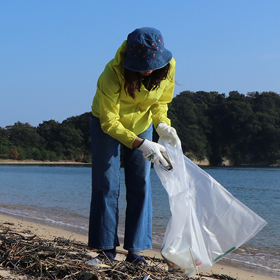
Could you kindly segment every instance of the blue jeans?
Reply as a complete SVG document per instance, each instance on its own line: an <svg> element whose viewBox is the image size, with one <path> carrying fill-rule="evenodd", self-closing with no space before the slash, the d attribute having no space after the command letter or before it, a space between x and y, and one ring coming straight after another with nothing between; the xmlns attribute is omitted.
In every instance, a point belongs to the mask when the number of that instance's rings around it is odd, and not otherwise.
<svg viewBox="0 0 280 280"><path fill-rule="evenodd" d="M120 245L117 233L118 227L118 201L120 189L120 146L123 146L123 155L125 176L126 194L126 199L127 203L125 225L124 248L127 250L140 251L152 248L152 206L150 176L151 163L144 159L141 151L136 148L131 149L125 146L118 141L102 131L99 119L93 116L91 117L91 138L92 160L92 194L90 211L89 230L89 247L105 250L114 248ZM147 130L139 135L139 137L151 140L153 129L152 124Z"/></svg>

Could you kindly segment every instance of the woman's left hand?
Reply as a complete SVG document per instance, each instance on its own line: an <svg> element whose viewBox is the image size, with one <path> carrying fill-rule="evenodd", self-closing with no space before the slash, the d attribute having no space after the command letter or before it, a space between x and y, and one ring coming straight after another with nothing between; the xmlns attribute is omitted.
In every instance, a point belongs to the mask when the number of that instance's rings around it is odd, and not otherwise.
<svg viewBox="0 0 280 280"><path fill-rule="evenodd" d="M159 123L156 129L157 132L160 137L162 136L166 136L170 138L172 146L175 147L178 143L179 145L180 141L175 128L174 128L170 126L165 123Z"/></svg>

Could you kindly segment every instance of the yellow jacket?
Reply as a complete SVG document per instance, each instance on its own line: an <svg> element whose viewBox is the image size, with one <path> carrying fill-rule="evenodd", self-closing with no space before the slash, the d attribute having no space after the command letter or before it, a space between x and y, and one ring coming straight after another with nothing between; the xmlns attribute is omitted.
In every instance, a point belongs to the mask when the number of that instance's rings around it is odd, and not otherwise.
<svg viewBox="0 0 280 280"><path fill-rule="evenodd" d="M100 119L102 130L128 147L132 148L133 143L138 135L147 129L152 121L155 128L160 122L164 122L170 125L170 119L167 117L168 103L172 101L175 82L174 78L175 74L175 59L170 60L170 69L167 79L161 81L160 87L155 90L148 91L142 83L139 93L136 89L135 100L125 92L124 85L124 68L123 64L126 48L126 41L124 41L114 57L106 66L99 78L97 84L97 90L92 105L92 114Z"/></svg>

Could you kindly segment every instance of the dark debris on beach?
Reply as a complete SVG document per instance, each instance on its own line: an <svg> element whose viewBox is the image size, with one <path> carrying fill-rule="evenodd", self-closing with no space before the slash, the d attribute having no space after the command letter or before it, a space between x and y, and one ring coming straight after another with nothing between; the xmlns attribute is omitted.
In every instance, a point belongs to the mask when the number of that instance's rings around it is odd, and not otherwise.
<svg viewBox="0 0 280 280"><path fill-rule="evenodd" d="M84 263L93 258L90 254L93 250L88 248L84 243L63 238L56 238L53 240L42 239L28 230L24 230L12 228L10 223L0 223L0 280L5 279L67 279L96 280L103 279L108 280L112 279L117 280L127 279L134 280L142 280L193 279L205 279L203 275L190 278L181 274L172 274L167 271L166 266L163 260L157 258L143 257L148 261L149 265L137 265L122 261L116 261L104 260L100 266L93 268L93 266ZM225 275L214 275L207 275L214 279L237 280ZM1 276L1 271L7 272L9 276Z"/></svg>

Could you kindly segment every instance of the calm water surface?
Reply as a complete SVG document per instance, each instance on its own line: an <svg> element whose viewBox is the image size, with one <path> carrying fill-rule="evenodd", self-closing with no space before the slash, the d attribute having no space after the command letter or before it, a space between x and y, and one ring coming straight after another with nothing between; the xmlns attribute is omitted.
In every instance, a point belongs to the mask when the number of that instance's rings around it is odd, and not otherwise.
<svg viewBox="0 0 280 280"><path fill-rule="evenodd" d="M32 218L38 222L66 229L86 235L87 233L91 187L91 167L83 166L10 165L0 165L0 212L21 217L28 219ZM203 169L220 183L238 199L267 221L268 225L255 237L240 248L230 254L220 262L280 279L280 242L279 238L280 226L279 212L280 208L280 168L254 168L208 167ZM166 226L170 218L168 195L153 169L151 177L152 183L154 216L153 227L155 248L160 248ZM125 192L123 171L122 169L120 202L120 220L119 235L123 236L123 231L125 207Z"/></svg>

